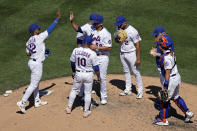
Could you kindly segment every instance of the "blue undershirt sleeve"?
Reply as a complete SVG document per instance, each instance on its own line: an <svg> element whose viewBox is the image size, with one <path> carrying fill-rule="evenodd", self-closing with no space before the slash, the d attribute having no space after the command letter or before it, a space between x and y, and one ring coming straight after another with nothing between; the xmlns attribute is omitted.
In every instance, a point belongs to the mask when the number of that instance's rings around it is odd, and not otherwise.
<svg viewBox="0 0 197 131"><path fill-rule="evenodd" d="M48 34L49 34L53 31L57 24L59 20L59 18L56 18L54 22L49 26L47 30Z"/></svg>
<svg viewBox="0 0 197 131"><path fill-rule="evenodd" d="M73 72L75 72L75 68L76 68L75 62L72 62L71 60L71 67Z"/></svg>

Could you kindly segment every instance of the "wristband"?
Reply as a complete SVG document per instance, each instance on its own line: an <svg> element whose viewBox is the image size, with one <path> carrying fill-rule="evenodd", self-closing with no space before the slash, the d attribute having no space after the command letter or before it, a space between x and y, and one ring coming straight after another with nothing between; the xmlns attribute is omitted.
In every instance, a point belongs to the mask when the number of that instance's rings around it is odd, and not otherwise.
<svg viewBox="0 0 197 131"><path fill-rule="evenodd" d="M100 78L100 74L101 73L97 74L97 77Z"/></svg>
<svg viewBox="0 0 197 131"><path fill-rule="evenodd" d="M167 89L168 89L169 81L165 81L164 84L164 88Z"/></svg>

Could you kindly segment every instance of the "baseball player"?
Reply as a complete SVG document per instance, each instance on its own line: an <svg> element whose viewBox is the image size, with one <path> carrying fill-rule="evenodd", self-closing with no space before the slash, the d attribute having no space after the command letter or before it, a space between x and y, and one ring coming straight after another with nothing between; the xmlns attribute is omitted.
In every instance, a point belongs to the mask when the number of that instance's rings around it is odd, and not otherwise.
<svg viewBox="0 0 197 131"><path fill-rule="evenodd" d="M84 25L82 26L81 27L82 31L83 29L83 33L77 32L77 45L81 45L82 44L85 37L86 36L91 35L91 33L94 29L95 30L92 25L93 25L93 20L97 15L98 14L94 14L94 13L90 15L89 19L90 21ZM74 13L72 12L71 12L72 14Z"/></svg>
<svg viewBox="0 0 197 131"><path fill-rule="evenodd" d="M31 36L27 42L26 45L26 52L27 56L30 56L29 63L28 61L28 66L31 72L31 80L30 84L27 89L21 101L17 102L17 106L18 106L22 113L26 113L25 108L26 102L33 92L34 94L34 100L35 98L34 105L35 107L39 107L47 104L47 102L45 101L41 101L39 97L39 83L41 79L43 70L43 63L45 59L45 40L54 29L56 26L58 22L61 17L61 13L59 9L57 12L57 17L54 22L50 25L46 31L42 32L40 30L41 26L37 25L38 24L33 24L29 26L29 31L31 35Z"/></svg>
<svg viewBox="0 0 197 131"><path fill-rule="evenodd" d="M75 74L73 86L69 96L69 100L68 105L66 108L67 115L71 113L72 106L74 101L76 97L77 92L81 86L83 83L84 85L85 101L85 105L83 117L85 118L89 116L91 113L91 111L89 109L91 101L91 95L93 80L93 69L97 76L99 82L100 80L100 76L98 62L96 53L90 49L90 45L93 41L92 37L90 36L86 36L84 40L84 44L85 43L84 47L78 47L74 49L70 58L72 69L73 73Z"/></svg>
<svg viewBox="0 0 197 131"><path fill-rule="evenodd" d="M90 21L81 27L84 31L83 33L77 32L77 47L81 47L83 43L85 37L93 31L92 24L93 26L93 20L97 14L91 14L89 18ZM83 83L81 89L80 87L80 91L78 95L80 98L81 96L81 100L85 99L84 98L84 86ZM92 93L95 93L94 89L93 91L92 89Z"/></svg>
<svg viewBox="0 0 197 131"><path fill-rule="evenodd" d="M104 26L103 28L103 17L99 15L98 15L94 18L93 23L94 23L92 27L93 31L90 32L90 34L94 39L93 45L91 45L91 49L95 50L96 53L98 57L99 63L100 72L101 76L101 88L100 92L101 96L101 104L105 105L106 103L107 105L107 90L106 77L109 60L109 51L111 50L112 46L111 34L108 31ZM82 28L76 24L75 24L74 20L74 16L72 12L70 15L70 20L75 31L83 33L84 32Z"/></svg>
<svg viewBox="0 0 197 131"><path fill-rule="evenodd" d="M163 38L164 40L167 39L170 44L169 44L171 47L171 51L175 52L174 51L174 44L170 37L169 36L165 31L163 27L161 26L157 26L156 28L155 26L154 33L153 31L152 35L155 36L156 47L157 57L156 55L156 60L157 68L159 73L161 85L163 86L164 80L164 78L161 72L160 65L160 54L162 54L162 53L159 48L159 40L160 42Z"/></svg>
<svg viewBox="0 0 197 131"><path fill-rule="evenodd" d="M162 90L168 90L166 91L170 94L169 95L166 101L161 99L160 106L160 111L159 118L155 119L153 123L159 125L169 125L167 118L168 116L168 112L170 108L170 100L173 100L175 103L182 111L185 115L185 122L189 122L190 120L194 115L188 108L183 99L180 95L179 97L179 90L181 82L181 78L177 68L176 59L174 52L172 50L172 42L168 41L168 39L162 38L163 39L158 42L158 47L162 54L160 57L159 63L162 75L163 75L164 79L163 87ZM158 36L155 37L159 37L159 34Z"/></svg>
<svg viewBox="0 0 197 131"><path fill-rule="evenodd" d="M127 32L127 37L125 41L121 43L120 44L120 57L123 68L124 74L125 76L126 88L122 93L121 91L120 96L130 95L131 93L132 82L131 80L130 69L133 72L135 77L138 89L137 99L141 99L143 96L143 85L141 76L138 66L139 68L140 62L140 44L141 38L138 33L138 32L135 28L130 25L126 23L126 18L122 16L118 16L116 19L116 23L115 24L117 27L117 32L120 28L121 29ZM115 34L115 40L117 37L115 32Z"/></svg>

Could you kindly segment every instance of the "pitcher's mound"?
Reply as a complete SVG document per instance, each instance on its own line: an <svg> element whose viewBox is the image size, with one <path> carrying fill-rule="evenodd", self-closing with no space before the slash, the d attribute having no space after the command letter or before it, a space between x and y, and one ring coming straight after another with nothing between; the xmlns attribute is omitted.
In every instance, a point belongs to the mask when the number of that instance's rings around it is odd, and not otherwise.
<svg viewBox="0 0 197 131"><path fill-rule="evenodd" d="M50 131L64 131L68 130L79 131L123 131L140 130L138 131L146 130L150 131L155 130L197 130L197 120L195 116L192 120L192 123L184 123L184 115L176 105L172 101L171 104L172 107L170 112L170 116L168 120L170 125L166 127L157 126L152 124L155 117L159 112L158 107L153 105L157 99L157 94L160 89L160 83L159 78L151 77L143 77L144 92L144 96L141 100L136 99L136 84L134 79L132 79L133 83L133 91L132 95L128 96L119 96L119 94L124 88L125 83L123 75L108 75L107 79L108 93L108 105L101 105L99 98L99 84L94 82L94 89L96 90L96 94L93 94L92 97L93 105L91 109L92 113L89 117L84 119L82 116L83 115L82 108L82 104L79 99L76 99L74 106L75 108L69 116L64 110L66 105L67 105L69 93L72 87L73 81L71 77L64 77L40 82L40 88L41 92L45 92L41 99L48 101L48 104L44 106L39 108L35 108L30 104L27 108L27 114L20 114L18 107L16 106L16 102L20 100L22 96L26 86L14 91L15 92L8 97L0 96L0 130L3 131ZM194 85L183 83L182 82L180 90L180 94L184 99L190 110L196 114L197 114L197 87Z"/></svg>

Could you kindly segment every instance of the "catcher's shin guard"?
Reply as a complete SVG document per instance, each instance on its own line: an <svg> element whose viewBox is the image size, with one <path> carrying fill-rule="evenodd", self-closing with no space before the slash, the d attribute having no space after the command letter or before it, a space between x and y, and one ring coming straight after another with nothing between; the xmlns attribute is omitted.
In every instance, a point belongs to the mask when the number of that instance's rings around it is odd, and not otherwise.
<svg viewBox="0 0 197 131"><path fill-rule="evenodd" d="M169 109L170 111L170 101L166 102L161 102L160 109L160 119L164 121L165 123L166 118L167 120Z"/></svg>
<svg viewBox="0 0 197 131"><path fill-rule="evenodd" d="M181 109L183 113L186 113L188 110L187 106L183 99L179 96L177 99L173 99L173 100L177 106Z"/></svg>

